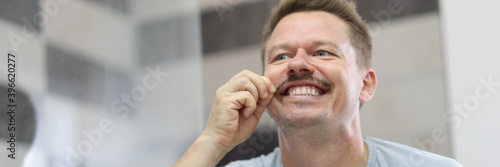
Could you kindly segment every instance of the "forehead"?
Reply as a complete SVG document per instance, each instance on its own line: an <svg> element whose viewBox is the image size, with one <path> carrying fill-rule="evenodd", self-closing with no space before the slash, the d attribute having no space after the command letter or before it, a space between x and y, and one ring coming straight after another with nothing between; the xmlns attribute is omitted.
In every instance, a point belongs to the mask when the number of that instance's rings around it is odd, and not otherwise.
<svg viewBox="0 0 500 167"><path fill-rule="evenodd" d="M349 43L349 30L346 22L337 16L323 11L308 11L306 12L299 12L287 15L279 22L272 33L266 46L265 54L268 55L269 49L274 46L292 45L289 47L297 47L306 46L318 40L323 41L337 45L344 45Z"/></svg>

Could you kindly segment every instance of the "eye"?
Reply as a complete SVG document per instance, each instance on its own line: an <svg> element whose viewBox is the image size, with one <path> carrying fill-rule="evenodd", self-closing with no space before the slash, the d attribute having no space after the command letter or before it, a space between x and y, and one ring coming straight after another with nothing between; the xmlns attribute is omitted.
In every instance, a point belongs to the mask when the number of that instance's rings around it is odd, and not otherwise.
<svg viewBox="0 0 500 167"><path fill-rule="evenodd" d="M276 58L276 61L281 61L286 59L290 57L284 54L280 54L282 55L278 55Z"/></svg>
<svg viewBox="0 0 500 167"><path fill-rule="evenodd" d="M326 56L331 55L329 52L325 51L318 51L316 54L316 56Z"/></svg>

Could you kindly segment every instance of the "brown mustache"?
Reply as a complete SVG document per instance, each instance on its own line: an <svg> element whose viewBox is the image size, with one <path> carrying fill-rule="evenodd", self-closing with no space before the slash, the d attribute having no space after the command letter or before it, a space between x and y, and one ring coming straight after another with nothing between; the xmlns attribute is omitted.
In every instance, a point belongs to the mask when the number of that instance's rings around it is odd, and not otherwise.
<svg viewBox="0 0 500 167"><path fill-rule="evenodd" d="M324 80L319 79L315 77L310 74L305 74L303 75L291 75L288 79L284 81L276 87L275 95L280 93L285 85L291 82L298 81L311 81L316 83L326 88L325 92L326 91L328 91L333 88L333 85L328 82Z"/></svg>

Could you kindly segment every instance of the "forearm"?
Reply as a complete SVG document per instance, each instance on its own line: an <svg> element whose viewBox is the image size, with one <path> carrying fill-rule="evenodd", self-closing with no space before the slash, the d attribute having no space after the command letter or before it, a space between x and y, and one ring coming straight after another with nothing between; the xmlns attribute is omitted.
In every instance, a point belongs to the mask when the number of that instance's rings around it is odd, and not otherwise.
<svg viewBox="0 0 500 167"><path fill-rule="evenodd" d="M175 165L174 163L174 167L189 167L193 166L200 167L213 167L233 148L226 148L216 144L207 137L199 136L194 142L187 151Z"/></svg>

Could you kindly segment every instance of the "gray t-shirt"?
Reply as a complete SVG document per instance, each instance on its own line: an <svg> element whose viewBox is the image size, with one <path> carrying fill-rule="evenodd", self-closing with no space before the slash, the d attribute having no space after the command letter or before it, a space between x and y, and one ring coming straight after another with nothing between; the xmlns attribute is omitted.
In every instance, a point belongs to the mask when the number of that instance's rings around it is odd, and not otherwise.
<svg viewBox="0 0 500 167"><path fill-rule="evenodd" d="M364 141L368 147L369 155L367 167L464 167L456 161L452 159L442 156L421 150L404 145L392 142L374 138L364 137ZM273 152L267 155L262 155L252 159L235 161L225 166L228 167L282 167L280 149L276 147Z"/></svg>

